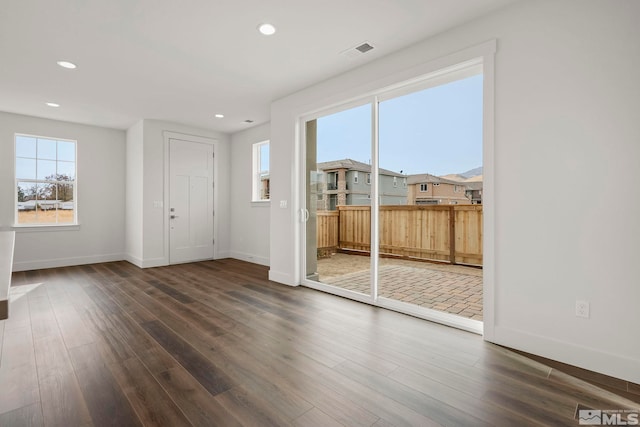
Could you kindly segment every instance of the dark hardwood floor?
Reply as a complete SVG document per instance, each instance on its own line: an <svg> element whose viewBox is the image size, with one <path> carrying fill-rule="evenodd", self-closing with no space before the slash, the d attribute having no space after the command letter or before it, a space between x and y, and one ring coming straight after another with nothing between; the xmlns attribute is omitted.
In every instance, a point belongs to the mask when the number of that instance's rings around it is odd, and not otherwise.
<svg viewBox="0 0 640 427"><path fill-rule="evenodd" d="M0 322L0 426L153 426L343 426L480 426L577 425L575 408L610 409L638 409L640 404L567 375L511 351L482 341L482 337L305 288L292 288L267 281L267 268L233 260L222 260L143 270L124 262L14 273L9 319Z"/></svg>

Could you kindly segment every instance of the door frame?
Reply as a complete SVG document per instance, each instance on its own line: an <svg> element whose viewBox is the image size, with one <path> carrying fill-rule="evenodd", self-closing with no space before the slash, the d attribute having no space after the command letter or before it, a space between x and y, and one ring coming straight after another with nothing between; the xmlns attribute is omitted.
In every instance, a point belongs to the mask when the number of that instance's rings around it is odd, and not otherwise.
<svg viewBox="0 0 640 427"><path fill-rule="evenodd" d="M395 83L372 90L355 97L298 115L297 134L298 168L297 172L299 185L295 187L298 199L299 214L296 229L298 253L297 265L298 283L304 286L396 311L482 335L489 341L493 338L495 321L494 304L495 293L494 198L494 58L496 50L496 41L492 40L476 47L424 64L425 72L409 77L403 74ZM377 297L376 283L373 277L377 272L378 239L377 216L372 203L372 248L371 255L372 295L364 296L351 291L307 279L305 275L306 251L301 249L306 246L306 234L304 216L305 186L305 178L306 142L305 123L326 115L367 103L373 98L373 108L377 110L377 103L404 91L409 93L421 88L440 85L447 82L449 73L477 64L482 67L483 79L483 133L482 142L484 177L483 200L484 209L483 230L483 323L435 310L422 308L418 309L409 304L382 297ZM377 169L378 165L377 152L377 129L373 129L372 138L376 139L372 147L372 166ZM377 174L372 174L372 200L378 193Z"/></svg>
<svg viewBox="0 0 640 427"><path fill-rule="evenodd" d="M173 139L191 142L211 145L213 150L213 205L214 209L213 222L213 237L214 241L213 250L213 259L218 259L218 246L215 241L218 235L218 215L215 214L218 206L218 193L215 187L218 180L218 162L217 149L219 142L217 139L169 131L163 131L164 168L163 197L163 204L162 208L163 214L163 243L164 265L170 265L170 225L169 221L170 209L169 203L170 199L170 140Z"/></svg>

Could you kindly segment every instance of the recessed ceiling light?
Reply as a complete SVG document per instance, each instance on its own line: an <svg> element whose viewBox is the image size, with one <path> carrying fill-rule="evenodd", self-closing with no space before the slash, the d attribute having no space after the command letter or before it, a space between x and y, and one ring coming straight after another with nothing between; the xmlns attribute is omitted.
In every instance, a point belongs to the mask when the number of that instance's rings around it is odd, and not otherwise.
<svg viewBox="0 0 640 427"><path fill-rule="evenodd" d="M60 105L56 103L52 102L46 102L46 105L50 107L56 107L54 108L60 107Z"/></svg>
<svg viewBox="0 0 640 427"><path fill-rule="evenodd" d="M259 32L264 35L272 35L276 32L276 28L271 24L267 23L264 23L258 26L258 28Z"/></svg>
<svg viewBox="0 0 640 427"><path fill-rule="evenodd" d="M222 114L215 114L215 117L218 118L224 118L224 115Z"/></svg>
<svg viewBox="0 0 640 427"><path fill-rule="evenodd" d="M57 64L62 67L65 68L69 69L73 69L77 68L76 64L72 63L68 61L57 61Z"/></svg>

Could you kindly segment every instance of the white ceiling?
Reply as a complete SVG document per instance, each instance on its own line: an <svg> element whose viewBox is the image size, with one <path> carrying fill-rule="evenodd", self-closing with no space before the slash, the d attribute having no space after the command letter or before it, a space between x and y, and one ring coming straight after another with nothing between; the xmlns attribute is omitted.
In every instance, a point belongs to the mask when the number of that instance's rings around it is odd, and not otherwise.
<svg viewBox="0 0 640 427"><path fill-rule="evenodd" d="M256 124L268 121L270 102L317 82L341 73L511 3L516 0L123 0L3 0L0 9L0 110L36 116L122 129L126 129L141 118L166 120L224 132L233 132L249 127L243 120L252 119ZM354 60L339 53L365 41L376 48ZM255 28L262 22L271 22L279 29L274 36L264 37ZM56 65L56 60L70 60L78 65L77 70L67 70ZM45 102L59 102L60 108L46 107ZM216 113L225 114L223 119L213 118Z"/></svg>

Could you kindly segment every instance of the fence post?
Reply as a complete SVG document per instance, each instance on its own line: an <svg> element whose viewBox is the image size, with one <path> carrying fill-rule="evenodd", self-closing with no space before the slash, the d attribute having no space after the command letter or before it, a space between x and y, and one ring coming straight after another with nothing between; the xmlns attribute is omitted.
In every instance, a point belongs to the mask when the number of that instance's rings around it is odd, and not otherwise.
<svg viewBox="0 0 640 427"><path fill-rule="evenodd" d="M337 223L336 228L337 226L336 241L336 247L338 252L341 248L340 241L340 211L339 207L337 207L337 211L338 213L336 223Z"/></svg>
<svg viewBox="0 0 640 427"><path fill-rule="evenodd" d="M452 265L456 264L455 251L455 214L454 205L449 205L449 239L450 253L449 258Z"/></svg>

